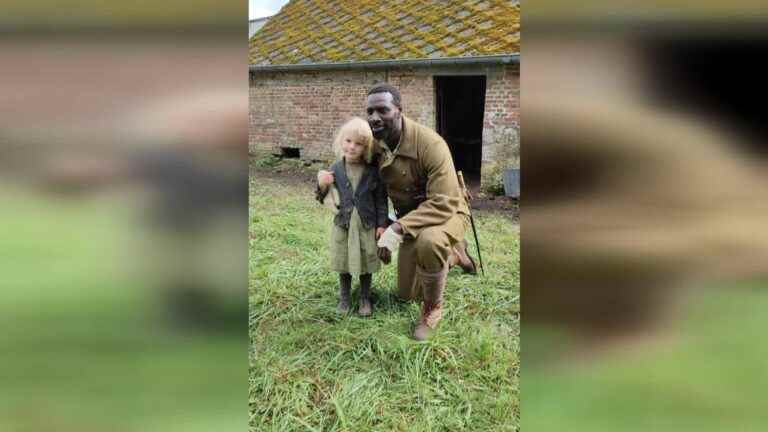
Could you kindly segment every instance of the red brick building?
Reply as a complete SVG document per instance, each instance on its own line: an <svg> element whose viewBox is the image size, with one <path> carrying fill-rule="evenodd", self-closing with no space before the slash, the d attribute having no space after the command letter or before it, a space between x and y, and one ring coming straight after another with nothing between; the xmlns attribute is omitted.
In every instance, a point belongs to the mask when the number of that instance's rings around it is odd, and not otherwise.
<svg viewBox="0 0 768 432"><path fill-rule="evenodd" d="M389 4L369 0L343 1L292 0L250 40L250 122L249 147L251 155L282 154L309 160L332 161L331 141L336 128L352 115L364 116L367 89L386 80L401 90L404 114L438 131L449 143L457 167L471 178L487 177L500 169L518 166L519 155L519 3L513 0L405 1L392 10Z"/></svg>

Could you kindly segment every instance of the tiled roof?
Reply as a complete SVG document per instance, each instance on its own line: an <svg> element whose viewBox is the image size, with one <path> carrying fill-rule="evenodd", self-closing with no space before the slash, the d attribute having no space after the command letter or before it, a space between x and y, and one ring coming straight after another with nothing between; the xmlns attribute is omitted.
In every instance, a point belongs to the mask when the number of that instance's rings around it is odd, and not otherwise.
<svg viewBox="0 0 768 432"><path fill-rule="evenodd" d="M268 65L347 62L356 61L479 56L519 53L520 7L518 0L405 0L385 2L378 0L292 0L250 39L249 60L251 65Z"/></svg>

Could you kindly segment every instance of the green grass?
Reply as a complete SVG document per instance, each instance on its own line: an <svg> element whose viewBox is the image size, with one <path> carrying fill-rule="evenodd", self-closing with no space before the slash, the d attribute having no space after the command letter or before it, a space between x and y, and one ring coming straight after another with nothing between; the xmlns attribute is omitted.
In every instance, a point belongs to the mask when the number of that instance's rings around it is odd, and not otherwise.
<svg viewBox="0 0 768 432"><path fill-rule="evenodd" d="M765 332L768 327L768 296L766 279L747 282L718 282L711 286L697 286L675 320L656 333L658 340L626 346L626 351L594 357L588 361L565 362L557 367L541 367L532 356L525 358L522 412L524 429L549 432L625 431L630 432L655 431L697 432L738 431L768 431L765 390L768 386L768 376L765 372L768 353ZM524 327L526 347L541 341L534 328Z"/></svg>
<svg viewBox="0 0 768 432"><path fill-rule="evenodd" d="M13 211L0 212L0 224L3 228L0 260L0 431L110 431L133 432L156 430L177 431L243 430L247 421L245 394L247 383L245 332L209 334L179 333L153 311L157 299L146 289L147 279L129 269L143 260L131 251L132 239L142 232L136 221L138 214L121 196L105 198L59 198L26 189L0 188L3 204Z"/></svg>
<svg viewBox="0 0 768 432"><path fill-rule="evenodd" d="M458 268L451 271L446 290L445 316L432 340L421 343L410 340L411 325L419 314L419 304L398 302L389 294L396 281L394 263L374 275L375 304L372 318L336 315L338 275L329 270L328 241L332 217L313 200L312 184L252 178L250 221L250 429L256 431L461 431L519 431L518 357L519 353L519 229L509 218L498 214L476 214L487 277L464 276Z"/></svg>
<svg viewBox="0 0 768 432"><path fill-rule="evenodd" d="M253 160L251 163L253 167L258 168L273 168L281 164L281 159L274 155L269 155L267 156Z"/></svg>

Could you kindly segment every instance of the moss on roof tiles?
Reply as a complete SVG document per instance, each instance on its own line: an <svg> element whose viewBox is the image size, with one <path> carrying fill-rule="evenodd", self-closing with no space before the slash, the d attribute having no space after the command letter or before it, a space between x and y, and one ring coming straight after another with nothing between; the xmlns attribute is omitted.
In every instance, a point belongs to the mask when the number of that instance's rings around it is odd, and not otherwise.
<svg viewBox="0 0 768 432"><path fill-rule="evenodd" d="M520 6L518 0L402 0L395 9L390 4L372 0L291 0L250 39L249 63L260 65L343 62L390 59L407 59L508 54L519 52Z"/></svg>

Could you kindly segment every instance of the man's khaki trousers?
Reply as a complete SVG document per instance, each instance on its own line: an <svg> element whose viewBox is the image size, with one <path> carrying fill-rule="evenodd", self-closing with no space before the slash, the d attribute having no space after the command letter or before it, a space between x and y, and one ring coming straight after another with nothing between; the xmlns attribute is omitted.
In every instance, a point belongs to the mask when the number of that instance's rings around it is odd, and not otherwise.
<svg viewBox="0 0 768 432"><path fill-rule="evenodd" d="M457 213L445 223L422 229L416 238L406 235L400 247L397 265L397 280L398 288L397 295L403 300L422 300L421 284L417 281L416 270L417 266L427 273L435 273L443 269L452 251L452 247L463 239L470 220L467 215Z"/></svg>

